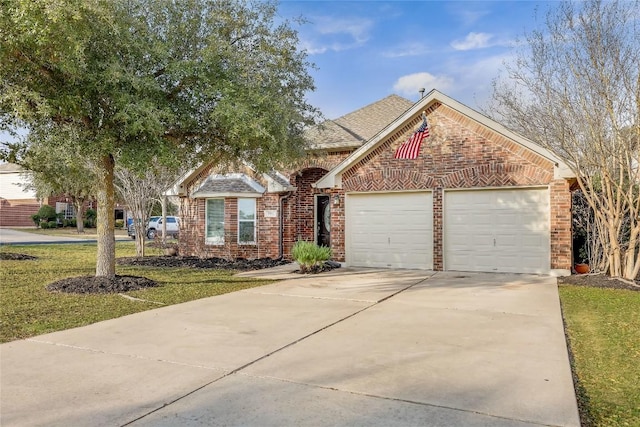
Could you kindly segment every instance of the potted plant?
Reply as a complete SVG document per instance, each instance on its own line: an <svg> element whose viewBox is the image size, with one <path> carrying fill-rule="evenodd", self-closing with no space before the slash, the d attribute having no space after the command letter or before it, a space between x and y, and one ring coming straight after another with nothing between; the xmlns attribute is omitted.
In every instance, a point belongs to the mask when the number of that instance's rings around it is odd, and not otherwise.
<svg viewBox="0 0 640 427"><path fill-rule="evenodd" d="M582 262L584 263L576 263L574 266L574 268L577 274L585 274L590 272L590 269L589 264Z"/></svg>

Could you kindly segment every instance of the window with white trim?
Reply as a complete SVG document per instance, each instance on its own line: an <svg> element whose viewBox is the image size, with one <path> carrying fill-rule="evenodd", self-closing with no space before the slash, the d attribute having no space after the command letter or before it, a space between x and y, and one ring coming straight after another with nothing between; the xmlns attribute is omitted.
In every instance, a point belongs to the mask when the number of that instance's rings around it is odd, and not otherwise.
<svg viewBox="0 0 640 427"><path fill-rule="evenodd" d="M66 219L70 219L75 217L75 210L73 204L69 203L60 202L56 202L56 214L63 213L63 218Z"/></svg>
<svg viewBox="0 0 640 427"><path fill-rule="evenodd" d="M220 245L224 244L224 199L206 199L206 221L205 240L207 244L216 245Z"/></svg>
<svg viewBox="0 0 640 427"><path fill-rule="evenodd" d="M245 244L255 244L256 240L256 198L238 198L238 243Z"/></svg>

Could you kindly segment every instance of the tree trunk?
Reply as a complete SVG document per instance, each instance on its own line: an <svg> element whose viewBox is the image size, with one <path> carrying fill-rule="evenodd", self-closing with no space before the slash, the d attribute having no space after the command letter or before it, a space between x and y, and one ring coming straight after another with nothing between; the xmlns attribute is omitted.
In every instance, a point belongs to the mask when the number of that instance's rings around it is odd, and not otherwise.
<svg viewBox="0 0 640 427"><path fill-rule="evenodd" d="M114 234L115 222L114 209L115 205L114 188L114 160L112 155L106 155L101 159L102 167L100 179L102 183L97 192L97 253L96 276L101 277L115 277L115 238Z"/></svg>
<svg viewBox="0 0 640 427"><path fill-rule="evenodd" d="M135 231L136 229L136 236L135 234L136 240L136 256L140 258L145 256L145 242L144 227L140 227L136 226Z"/></svg>
<svg viewBox="0 0 640 427"><path fill-rule="evenodd" d="M161 230L161 235L162 235L161 239L162 247L164 248L166 243L166 239L167 219L166 220L167 213L166 208L167 200L166 195L162 195L161 200L162 225Z"/></svg>
<svg viewBox="0 0 640 427"><path fill-rule="evenodd" d="M84 224L83 220L84 212L84 199L80 199L76 198L75 200L74 198L74 205L76 213L76 225L77 233L79 234L84 233Z"/></svg>

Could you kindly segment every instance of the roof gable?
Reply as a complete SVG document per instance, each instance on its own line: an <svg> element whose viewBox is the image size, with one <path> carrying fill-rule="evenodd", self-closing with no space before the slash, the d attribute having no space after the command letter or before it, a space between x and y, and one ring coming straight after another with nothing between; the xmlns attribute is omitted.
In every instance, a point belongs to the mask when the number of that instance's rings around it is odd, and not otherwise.
<svg viewBox="0 0 640 427"><path fill-rule="evenodd" d="M195 198L214 197L260 197L265 191L264 187L244 174L234 173L235 174L217 175L210 175L191 196Z"/></svg>
<svg viewBox="0 0 640 427"><path fill-rule="evenodd" d="M419 116L424 110L428 110L431 106L438 103L444 105L495 133L499 134L554 164L554 175L558 177L569 177L573 176L566 165L551 152L538 145L489 118L441 93L434 89L409 109L399 116L383 129L345 159L315 184L316 188L340 188L342 184L341 179L343 174L356 165L387 140L399 130L407 126Z"/></svg>

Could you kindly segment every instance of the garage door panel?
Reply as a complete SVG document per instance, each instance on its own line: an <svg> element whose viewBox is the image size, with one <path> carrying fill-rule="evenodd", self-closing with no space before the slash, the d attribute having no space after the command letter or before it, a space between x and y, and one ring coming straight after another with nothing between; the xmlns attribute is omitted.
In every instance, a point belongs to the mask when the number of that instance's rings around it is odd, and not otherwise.
<svg viewBox="0 0 640 427"><path fill-rule="evenodd" d="M389 193L347 194L346 203L346 257L348 265L361 266L409 268L432 268L433 256L432 198L431 193L423 192L415 193Z"/></svg>
<svg viewBox="0 0 640 427"><path fill-rule="evenodd" d="M444 209L444 256L445 268L449 270L517 272L526 273L548 273L550 268L549 259L549 194L547 189L515 189L511 190L477 190L445 192Z"/></svg>

